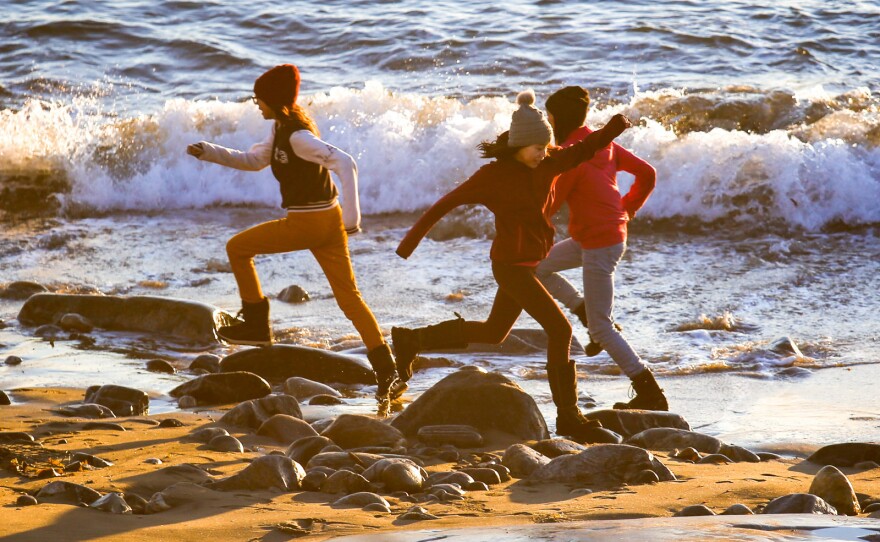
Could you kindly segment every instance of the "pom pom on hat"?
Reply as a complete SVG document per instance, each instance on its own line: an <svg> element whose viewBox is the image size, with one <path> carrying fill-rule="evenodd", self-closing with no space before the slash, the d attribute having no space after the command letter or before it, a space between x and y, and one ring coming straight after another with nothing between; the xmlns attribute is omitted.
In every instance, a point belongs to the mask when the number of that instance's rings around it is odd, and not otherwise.
<svg viewBox="0 0 880 542"><path fill-rule="evenodd" d="M543 113L533 106L536 100L534 90L529 89L517 94L517 103L520 107L513 113L508 140L508 147L522 147L537 144L545 145L550 143L552 136L552 129Z"/></svg>
<svg viewBox="0 0 880 542"><path fill-rule="evenodd" d="M298 68L292 64L285 64L274 67L263 74L254 82L254 95L274 108L279 108L285 106L289 108L295 104L299 92L300 76Z"/></svg>

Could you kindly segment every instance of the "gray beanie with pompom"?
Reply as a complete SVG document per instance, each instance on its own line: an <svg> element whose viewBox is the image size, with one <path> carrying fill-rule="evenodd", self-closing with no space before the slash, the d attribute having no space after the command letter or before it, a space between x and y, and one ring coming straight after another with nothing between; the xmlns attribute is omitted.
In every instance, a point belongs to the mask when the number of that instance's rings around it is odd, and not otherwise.
<svg viewBox="0 0 880 542"><path fill-rule="evenodd" d="M534 107L536 99L534 91L530 89L518 94L517 99L518 108L513 114L509 132L508 147L521 147L538 144L545 145L550 143L552 136L552 130L550 125L543 113Z"/></svg>

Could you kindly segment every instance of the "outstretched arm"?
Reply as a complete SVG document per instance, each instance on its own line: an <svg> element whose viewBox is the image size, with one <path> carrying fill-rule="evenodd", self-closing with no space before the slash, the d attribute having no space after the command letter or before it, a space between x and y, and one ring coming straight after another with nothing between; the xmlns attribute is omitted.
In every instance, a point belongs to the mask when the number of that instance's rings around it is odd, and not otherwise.
<svg viewBox="0 0 880 542"><path fill-rule="evenodd" d="M552 173L556 175L573 168L583 162L592 158L597 151L607 146L626 129L632 126L628 118L621 114L615 114L604 127L591 133L578 143L562 149L554 150L549 160L545 159L540 165L547 163L547 167L553 168Z"/></svg>
<svg viewBox="0 0 880 542"><path fill-rule="evenodd" d="M270 164L274 132L274 127L273 132L263 141L254 145L246 152L228 148L204 141L187 146L187 153L201 160L215 163L240 170L255 171L261 170Z"/></svg>
<svg viewBox="0 0 880 542"><path fill-rule="evenodd" d="M629 172L635 176L635 180L629 191L622 199L622 204L630 219L635 217L636 213L645 203L655 187L656 181L656 171L650 164L619 145L615 144L614 149L616 156L618 170Z"/></svg>
<svg viewBox="0 0 880 542"><path fill-rule="evenodd" d="M356 163L353 157L336 147L325 142L307 130L298 130L291 135L290 144L296 155L303 159L320 165L335 173L341 184L343 223L347 233L352 234L360 231L360 217L358 186L358 172Z"/></svg>

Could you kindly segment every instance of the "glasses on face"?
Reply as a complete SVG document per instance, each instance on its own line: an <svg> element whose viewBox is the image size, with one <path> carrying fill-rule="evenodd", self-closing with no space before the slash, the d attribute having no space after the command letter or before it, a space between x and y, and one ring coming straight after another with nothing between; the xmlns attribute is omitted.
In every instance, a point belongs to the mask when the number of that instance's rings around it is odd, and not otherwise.
<svg viewBox="0 0 880 542"><path fill-rule="evenodd" d="M258 98L256 96L252 96L249 98L254 104L258 104Z"/></svg>

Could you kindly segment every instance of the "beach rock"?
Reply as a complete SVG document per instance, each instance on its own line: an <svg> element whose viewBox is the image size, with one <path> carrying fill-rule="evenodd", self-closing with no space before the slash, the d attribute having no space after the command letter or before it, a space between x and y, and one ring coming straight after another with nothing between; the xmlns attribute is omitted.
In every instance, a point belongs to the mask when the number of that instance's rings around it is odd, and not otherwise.
<svg viewBox="0 0 880 542"><path fill-rule="evenodd" d="M684 508L678 512L674 514L674 517L683 517L706 516L711 516L716 515L712 510L705 505L699 504L701 505L694 505L688 506Z"/></svg>
<svg viewBox="0 0 880 542"><path fill-rule="evenodd" d="M875 469L880 468L880 464L873 461L865 461L854 464L853 468L860 470L871 470Z"/></svg>
<svg viewBox="0 0 880 542"><path fill-rule="evenodd" d="M697 463L702 464L729 464L734 462L725 455L721 454L709 454L697 460Z"/></svg>
<svg viewBox="0 0 880 542"><path fill-rule="evenodd" d="M772 342L768 347L768 351L769 351L780 356L786 357L791 356L803 357L802 353L794 341L794 340L787 336L783 336Z"/></svg>
<svg viewBox="0 0 880 542"><path fill-rule="evenodd" d="M383 484L386 490L390 492L397 491L415 492L421 490L428 478L427 472L420 466L407 459L396 458L392 459L382 459L374 463L363 472L363 477L372 482Z"/></svg>
<svg viewBox="0 0 880 542"><path fill-rule="evenodd" d="M315 470L309 470L301 483L301 489L308 491L321 491L321 488L324 482L329 476L326 472Z"/></svg>
<svg viewBox="0 0 880 542"><path fill-rule="evenodd" d="M710 454L719 453L725 455L734 461L760 462L760 458L755 454L741 447L726 444L714 437L691 431L671 428L653 428L641 432L627 439L625 443L630 445L652 450L672 451L678 449L691 447L700 452Z"/></svg>
<svg viewBox="0 0 880 542"><path fill-rule="evenodd" d="M144 514L147 506L148 505L148 501L142 497L136 494L124 494L123 497L128 506L130 507L133 514Z"/></svg>
<svg viewBox="0 0 880 542"><path fill-rule="evenodd" d="M357 452L322 452L313 456L309 461L306 467L310 470L316 467L329 467L335 470L357 467L366 468L378 461L386 458L381 455Z"/></svg>
<svg viewBox="0 0 880 542"><path fill-rule="evenodd" d="M779 497L773 500L762 510L761 514L824 514L837 515L837 510L820 497L810 494L796 493Z"/></svg>
<svg viewBox="0 0 880 542"><path fill-rule="evenodd" d="M77 405L62 406L57 412L62 415L67 416L95 419L116 418L115 414L106 406L95 403L85 403Z"/></svg>
<svg viewBox="0 0 880 542"><path fill-rule="evenodd" d="M501 478L497 470L485 467L481 468L465 468L460 470L459 472L470 476L475 481L484 483L488 486L495 485L501 483ZM455 483L450 480L445 483ZM467 484L459 484L463 487Z"/></svg>
<svg viewBox="0 0 880 542"><path fill-rule="evenodd" d="M16 500L16 506L31 506L39 504L38 500L33 496L28 494L24 494L19 496Z"/></svg>
<svg viewBox="0 0 880 542"><path fill-rule="evenodd" d="M348 494L364 492L370 489L370 482L362 475L346 470L340 470L327 477L320 485L320 491L324 493L338 494L339 493Z"/></svg>
<svg viewBox="0 0 880 542"><path fill-rule="evenodd" d="M308 436L298 439L289 446L285 452L288 457L302 465L307 465L310 459L316 455L324 448L334 443L329 438L315 434L315 436Z"/></svg>
<svg viewBox="0 0 880 542"><path fill-rule="evenodd" d="M738 503L730 506L719 515L754 515L753 511L747 506L743 504Z"/></svg>
<svg viewBox="0 0 880 542"><path fill-rule="evenodd" d="M169 374L174 374L177 372L173 365L171 365L168 361L160 359L154 359L148 361L145 366L146 370L151 372Z"/></svg>
<svg viewBox="0 0 880 542"><path fill-rule="evenodd" d="M305 476L305 472L302 466L283 455L265 455L257 458L242 471L225 479L208 484L207 487L224 491L235 490L269 490L292 491L299 488L302 480Z"/></svg>
<svg viewBox="0 0 880 542"><path fill-rule="evenodd" d="M376 384L375 375L366 361L325 350L301 346L275 344L269 347L242 350L224 358L221 362L221 370L225 372L236 371L247 371L258 375L272 382L278 382L297 376L322 383L365 384Z"/></svg>
<svg viewBox="0 0 880 542"><path fill-rule="evenodd" d="M7 394L4 391L0 390L0 406L10 405L11 401Z"/></svg>
<svg viewBox="0 0 880 542"><path fill-rule="evenodd" d="M372 512L391 513L390 506L386 506L380 503L372 503L363 507L362 510L368 512Z"/></svg>
<svg viewBox="0 0 880 542"><path fill-rule="evenodd" d="M246 372L224 372L226 373L208 374L197 377L173 389L168 393L173 397L180 397L187 395L195 397L200 404L225 404L265 397L271 393L271 386L262 378L257 375Z"/></svg>
<svg viewBox="0 0 880 542"><path fill-rule="evenodd" d="M132 514L132 509L125 500L122 494L117 492L112 492L104 495L89 505L90 508L116 514Z"/></svg>
<svg viewBox="0 0 880 542"><path fill-rule="evenodd" d="M617 410L609 409L591 412L585 416L589 419L601 422L602 426L626 438L648 429L665 427L688 431L691 429L687 421L681 416L672 412L636 410Z"/></svg>
<svg viewBox="0 0 880 542"><path fill-rule="evenodd" d="M456 484L463 487L466 485L472 484L475 480L470 474L462 471L443 471L430 474L423 484L424 487L431 487L440 484Z"/></svg>
<svg viewBox="0 0 880 542"><path fill-rule="evenodd" d="M34 331L34 335L50 341L63 340L67 337L64 331L59 326L52 324L47 324L40 326Z"/></svg>
<svg viewBox="0 0 880 542"><path fill-rule="evenodd" d="M414 506L398 517L399 520L404 521L416 521L435 520L440 519L439 517L431 514L421 506Z"/></svg>
<svg viewBox="0 0 880 542"><path fill-rule="evenodd" d="M102 405L108 408L117 416L139 416L148 414L149 408L149 396L144 391L117 385L103 385L101 386L92 386L87 389L85 394L84 403L94 403Z"/></svg>
<svg viewBox="0 0 880 542"><path fill-rule="evenodd" d="M283 444L287 445L305 437L318 436L317 432L306 422L299 418L285 414L275 414L263 423L257 431L257 435L270 437Z"/></svg>
<svg viewBox="0 0 880 542"><path fill-rule="evenodd" d="M461 448L475 448L483 445L483 436L474 428L467 425L432 425L419 428L417 435L419 439L427 445L436 446L447 444Z"/></svg>
<svg viewBox="0 0 880 542"><path fill-rule="evenodd" d="M230 435L226 429L218 427L206 427L192 431L188 437L197 441L205 443L209 442L215 437L223 435Z"/></svg>
<svg viewBox="0 0 880 542"><path fill-rule="evenodd" d="M756 452L756 454L761 462L767 461L783 459L781 455L769 452Z"/></svg>
<svg viewBox="0 0 880 542"><path fill-rule="evenodd" d="M58 326L65 331L71 331L85 333L89 333L94 329L94 325L86 318L76 313L68 313L61 317L58 322Z"/></svg>
<svg viewBox="0 0 880 542"><path fill-rule="evenodd" d="M880 444L868 443L840 443L822 447L807 458L808 461L822 465L832 465L840 468L851 467L860 462L869 461L880 463Z"/></svg>
<svg viewBox="0 0 880 542"><path fill-rule="evenodd" d="M376 493L366 492L359 492L340 498L332 503L332 507L363 507L374 504L379 504L390 510L390 504L382 497Z"/></svg>
<svg viewBox="0 0 880 542"><path fill-rule="evenodd" d="M319 395L327 395L335 397L341 397L341 394L335 389L325 384L304 378L300 377L291 377L284 381L284 392L294 397L299 401L303 401L309 398Z"/></svg>
<svg viewBox="0 0 880 542"><path fill-rule="evenodd" d="M44 286L34 282L24 281L14 281L0 288L0 298L15 300L25 300L35 294L48 292L48 289Z"/></svg>
<svg viewBox="0 0 880 542"><path fill-rule="evenodd" d="M151 494L164 489L177 483L186 482L194 484L203 484L212 480L211 475L203 469L195 465L188 463L182 463L182 464L169 466L150 472L138 476L135 487L139 493L146 494Z"/></svg>
<svg viewBox="0 0 880 542"><path fill-rule="evenodd" d="M191 371L202 370L208 373L216 373L220 372L220 363L221 359L219 356L212 354L201 354L194 359L190 364L188 368Z"/></svg>
<svg viewBox="0 0 880 542"><path fill-rule="evenodd" d="M144 512L148 514L158 513L173 508L192 503L196 503L200 506L210 506L212 502L217 506L223 506L227 501L228 497L203 486L188 482L180 482L169 486L158 492L153 494L146 506Z"/></svg>
<svg viewBox="0 0 880 542"><path fill-rule="evenodd" d="M320 433L332 440L337 445L345 449L369 446L383 446L396 447L404 441L404 435L395 428L383 422L367 416L348 414L342 414L334 422Z"/></svg>
<svg viewBox="0 0 880 542"><path fill-rule="evenodd" d="M537 440L549 438L546 423L533 398L506 377L498 373L488 373L474 369L458 371L447 376L423 393L392 421L391 425L407 435L416 435L421 427L433 425L462 424L469 425L482 433L488 430L498 430L528 440Z"/></svg>
<svg viewBox="0 0 880 542"><path fill-rule="evenodd" d="M34 443L35 441L34 437L30 433L11 431L4 431L0 433L0 443Z"/></svg>
<svg viewBox="0 0 880 542"><path fill-rule="evenodd" d="M178 400L178 407L181 409L192 409L198 406L198 401L195 397L188 395L182 395Z"/></svg>
<svg viewBox="0 0 880 542"><path fill-rule="evenodd" d="M551 459L541 454L528 446L521 444L514 444L506 449L503 458L503 465L509 469L512 476L520 478L527 477L540 468L549 463Z"/></svg>
<svg viewBox="0 0 880 542"><path fill-rule="evenodd" d="M165 418L160 421L157 427L160 428L174 428L186 426L183 422L177 419L173 418Z"/></svg>
<svg viewBox="0 0 880 542"><path fill-rule="evenodd" d="M292 285L283 289L278 296L278 300L290 303L301 303L309 301L310 299L308 292L298 285Z"/></svg>
<svg viewBox="0 0 880 542"><path fill-rule="evenodd" d="M82 430L86 431L91 430L100 430L119 431L123 432L126 431L125 427L117 423L105 422L89 422L82 425Z"/></svg>
<svg viewBox="0 0 880 542"><path fill-rule="evenodd" d="M587 446L567 439L556 438L554 439L546 439L532 443L528 443L528 446L545 456L551 459L562 455L577 454L587 449Z"/></svg>
<svg viewBox="0 0 880 542"><path fill-rule="evenodd" d="M38 491L36 495L37 500L41 503L69 504L78 505L82 504L89 505L98 500L102 495L98 492L85 486L69 482L61 481L54 481L49 483Z"/></svg>
<svg viewBox="0 0 880 542"><path fill-rule="evenodd" d="M73 452L71 455L71 460L87 464L94 468L106 468L114 465L113 463L102 458L82 452Z"/></svg>
<svg viewBox="0 0 880 542"><path fill-rule="evenodd" d="M550 461L531 473L529 480L544 482L577 482L582 484L604 486L615 486L625 483L631 483L645 479L641 473L644 470L654 471L659 481L676 480L672 472L648 451L632 446L616 444L604 444L593 446L578 454L561 456Z"/></svg>
<svg viewBox="0 0 880 542"><path fill-rule="evenodd" d="M311 406L333 406L338 405L345 404L345 401L335 396L327 395L321 394L323 395L317 395L308 400L308 404Z"/></svg>
<svg viewBox="0 0 880 542"><path fill-rule="evenodd" d="M94 295L79 295L38 293L28 298L18 315L19 321L26 325L38 325L56 322L64 314L75 313L84 317L96 326L107 330L146 332L190 341L200 344L216 344L215 328L232 322L232 316L210 305L179 299L150 296L135 296L129 297Z"/></svg>
<svg viewBox="0 0 880 542"><path fill-rule="evenodd" d="M836 509L839 514L852 516L860 514L861 510L859 502L852 485L848 479L842 472L832 465L826 465L815 476L807 493L818 496Z"/></svg>
<svg viewBox="0 0 880 542"><path fill-rule="evenodd" d="M207 444L207 449L220 452L242 453L244 450L242 443L235 437L227 434L228 435L219 435L211 439Z"/></svg>
<svg viewBox="0 0 880 542"><path fill-rule="evenodd" d="M21 357L13 355L12 355L5 357L4 363L5 365L10 366L16 366L20 365L23 361Z"/></svg>

